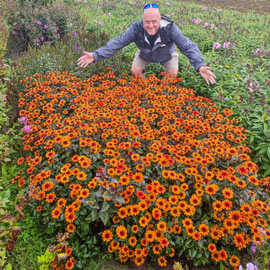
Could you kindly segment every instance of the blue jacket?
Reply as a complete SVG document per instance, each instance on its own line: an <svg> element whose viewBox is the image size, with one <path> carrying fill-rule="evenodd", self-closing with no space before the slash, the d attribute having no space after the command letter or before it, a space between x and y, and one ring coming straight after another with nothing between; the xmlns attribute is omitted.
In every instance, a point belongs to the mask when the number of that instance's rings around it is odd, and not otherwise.
<svg viewBox="0 0 270 270"><path fill-rule="evenodd" d="M128 45L132 42L135 42L140 51L140 57L146 61L159 63L167 61L172 58L172 53L176 51L175 45L178 47L181 53L188 57L190 64L194 67L196 71L202 66L204 66L204 61L200 52L197 45L184 36L179 29L173 22L170 18L164 15L161 15L161 19L160 26L158 33L158 37L155 42L153 47L151 46L144 29L142 20L136 22L131 25L128 30L119 36L107 42L107 44L96 50L93 53L96 62L108 58L112 56L117 52L124 47Z"/></svg>

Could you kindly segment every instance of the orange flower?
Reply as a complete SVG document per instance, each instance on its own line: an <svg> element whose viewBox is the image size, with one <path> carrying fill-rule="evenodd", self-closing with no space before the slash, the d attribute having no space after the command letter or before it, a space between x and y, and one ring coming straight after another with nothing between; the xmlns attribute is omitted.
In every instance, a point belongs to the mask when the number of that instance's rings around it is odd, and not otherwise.
<svg viewBox="0 0 270 270"><path fill-rule="evenodd" d="M51 181L47 181L42 185L42 189L45 191L50 191L54 186L53 182Z"/></svg>
<svg viewBox="0 0 270 270"><path fill-rule="evenodd" d="M240 259L236 256L234 255L233 254L229 260L230 265L236 268L239 267L240 263Z"/></svg>
<svg viewBox="0 0 270 270"><path fill-rule="evenodd" d="M86 179L86 173L82 171L81 171L76 175L78 180L82 181Z"/></svg>
<svg viewBox="0 0 270 270"><path fill-rule="evenodd" d="M76 214L73 212L69 212L71 213L65 213L65 218L66 222L70 223L74 223L73 222L76 218Z"/></svg>
<svg viewBox="0 0 270 270"><path fill-rule="evenodd" d="M224 197L224 198L228 199L232 199L234 194L232 190L229 188L224 188L222 192L222 193Z"/></svg>
<svg viewBox="0 0 270 270"><path fill-rule="evenodd" d="M61 210L61 209L57 207L51 211L53 212L51 213L52 217L56 219L60 217L58 216L60 216L62 211Z"/></svg>
<svg viewBox="0 0 270 270"><path fill-rule="evenodd" d="M123 225L119 225L118 227L117 225L116 232L117 236L121 239L126 239L127 237L127 230Z"/></svg>
<svg viewBox="0 0 270 270"><path fill-rule="evenodd" d="M102 236L102 240L105 242L110 242L112 240L113 236L112 232L109 230L105 230L104 232L103 230Z"/></svg>
<svg viewBox="0 0 270 270"><path fill-rule="evenodd" d="M216 251L216 245L214 243L210 243L208 246L208 250L212 253L212 252Z"/></svg>
<svg viewBox="0 0 270 270"><path fill-rule="evenodd" d="M166 231L166 225L167 227L166 222L162 221L161 221L159 223L158 221L157 228L158 230L162 231Z"/></svg>
<svg viewBox="0 0 270 270"><path fill-rule="evenodd" d="M227 252L223 249L222 249L220 250L219 251L219 257L221 261L226 261L228 257L228 256Z"/></svg>
<svg viewBox="0 0 270 270"><path fill-rule="evenodd" d="M209 233L209 227L208 226L204 224L200 224L198 228L199 232L204 236L207 236Z"/></svg>
<svg viewBox="0 0 270 270"><path fill-rule="evenodd" d="M145 237L148 242L153 242L155 239L155 235L154 231L150 230L148 230L147 232L146 230Z"/></svg>
<svg viewBox="0 0 270 270"><path fill-rule="evenodd" d="M56 197L55 193L50 193L46 195L46 202L51 203L53 202Z"/></svg>
<svg viewBox="0 0 270 270"><path fill-rule="evenodd" d="M90 193L89 190L90 189L84 188L86 189L82 189L80 192L80 197L84 199L84 198L88 197L89 193Z"/></svg>
<svg viewBox="0 0 270 270"><path fill-rule="evenodd" d="M211 254L212 261L213 260L217 262L219 262L221 260L220 255L218 251L213 251Z"/></svg>
<svg viewBox="0 0 270 270"><path fill-rule="evenodd" d="M205 188L206 193L210 195L210 196L215 194L218 190L219 189L217 185L213 184L209 185L208 184Z"/></svg>
<svg viewBox="0 0 270 270"><path fill-rule="evenodd" d="M71 223L67 225L66 230L71 233L72 232L74 232L76 228L74 224Z"/></svg>
<svg viewBox="0 0 270 270"><path fill-rule="evenodd" d="M167 261L164 256L160 256L158 259L158 264L161 266L166 266L167 265Z"/></svg>
<svg viewBox="0 0 270 270"><path fill-rule="evenodd" d="M169 242L167 238L163 238L159 241L161 246L163 247L167 247L169 244Z"/></svg>
<svg viewBox="0 0 270 270"><path fill-rule="evenodd" d="M137 244L137 238L135 236L131 236L129 239L129 245L133 247Z"/></svg>
<svg viewBox="0 0 270 270"><path fill-rule="evenodd" d="M134 181L139 183L143 181L144 177L143 174L139 173L135 173L132 177L132 178Z"/></svg>

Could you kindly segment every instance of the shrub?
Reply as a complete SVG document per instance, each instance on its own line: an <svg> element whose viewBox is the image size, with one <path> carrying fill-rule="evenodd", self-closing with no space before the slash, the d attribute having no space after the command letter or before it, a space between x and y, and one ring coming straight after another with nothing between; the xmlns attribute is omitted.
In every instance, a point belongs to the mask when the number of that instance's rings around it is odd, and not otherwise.
<svg viewBox="0 0 270 270"><path fill-rule="evenodd" d="M28 186L28 194L36 216L48 225L48 229L51 233L70 232L68 258L65 264L66 269L73 269L75 262L79 270L83 268L83 259L90 257L98 252L97 244L101 238L108 247L108 252L113 253L122 263L130 260L139 266L148 258L157 261L160 266L165 266L168 258L176 256L192 261L195 267L208 264L210 258L216 263L235 270L240 265L240 252L248 248L252 240L259 245L263 239L259 226L265 230L267 238L270 238L269 219L269 206L264 200L264 190L261 185L267 184L267 179L261 180L257 178L257 165L251 161L249 155L250 151L245 142L246 137L242 126L237 126L230 110L226 109L221 113L210 99L195 95L193 90L179 86L179 79L160 82L154 75L145 80L124 75L117 78L113 72L109 71L82 81L72 74L65 73L51 73L42 77L38 74L24 79L25 89L19 99L20 115L26 125L23 140L24 148L28 153L26 158L20 158L17 162L27 167L25 174L16 176L12 181L21 187ZM67 250L59 248L59 253Z"/></svg>
<svg viewBox="0 0 270 270"><path fill-rule="evenodd" d="M10 37L16 45L21 47L21 51L26 51L29 45L39 47L44 44L55 44L57 41L62 39L71 29L74 30L80 27L81 22L79 9L76 7L70 7L61 2L54 2L44 5L38 1L34 3L31 1L24 1L21 3L9 1L7 14L6 17L11 30ZM11 57L13 56L11 51Z"/></svg>

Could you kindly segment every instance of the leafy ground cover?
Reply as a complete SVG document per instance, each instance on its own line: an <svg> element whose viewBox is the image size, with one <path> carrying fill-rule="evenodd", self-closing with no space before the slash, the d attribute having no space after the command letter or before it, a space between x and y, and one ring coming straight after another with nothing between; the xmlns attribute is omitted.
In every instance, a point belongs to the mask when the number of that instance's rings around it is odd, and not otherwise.
<svg viewBox="0 0 270 270"><path fill-rule="evenodd" d="M19 224L23 232L1 242L1 262L6 268L12 266L16 269L37 269L39 263L45 269L52 259L59 258L58 264L65 262L67 268L90 269L134 269L157 269L167 261L166 269L172 269L176 259L190 269L203 265L211 256L213 269L227 267L238 264L237 253L243 264L258 261L260 267L269 267L269 242L264 238L270 235L262 213L257 216L257 211L267 212L269 171L270 150L269 141L269 57L268 31L269 16L265 15L261 7L267 12L269 2L251 1L239 1L234 3L219 1L206 6L176 1L160 1L162 12L172 17L183 32L198 44L206 60L218 78L217 85L208 87L192 69L184 56L179 63L181 81L171 86L163 86L159 83L161 66L151 64L145 72L150 78L147 85L129 78L131 62L136 49L133 45L128 46L111 59L82 70L75 64L83 49L91 51L126 29L135 19L141 19L142 1L114 1L100 0L95 3L91 1L55 3L52 10L49 1L33 1L40 7L29 13L29 1L8 1L0 11L9 11L11 6L21 5L10 22L6 15L1 22L6 20L12 38L27 48L27 52L12 62L2 62L5 66L2 76L1 130L8 140L2 139L5 149L1 158L1 186L7 189L0 194L5 204L1 204L1 214L11 212L16 224L5 222L5 228L12 231ZM152 130L156 145L161 140L165 158L169 153L174 160L177 153L170 152L178 139L176 133L179 128L186 134L193 134L214 156L216 164L208 164L203 169L193 139L185 139L186 149L179 149L192 165L175 160L179 166L169 164L167 169L150 155L156 146L151 147L152 140L144 137ZM207 132L198 133L187 125L197 118L201 121L210 121L217 134L217 145L208 145L214 142L207 138ZM136 139L141 140L141 146L134 149L132 155L126 155L121 142L126 142L125 131L131 139L137 124L140 135ZM171 111L168 117L160 109L167 108L166 101L179 102L186 108L179 127L176 117L180 111ZM30 189L33 201L25 207L25 222L22 226L19 213L24 207L21 201L25 187ZM154 202L149 191L150 178L154 175L164 193L157 192ZM118 167L128 167L126 172L131 181L127 188L118 172ZM186 197L179 200L187 202L177 217L179 204L173 205L174 199L184 193ZM109 255L103 255L101 259L95 257L105 245L111 237L114 242L107 246ZM140 209L140 214L126 214L143 204L144 200L149 201L148 209ZM185 88L192 94L192 100L176 99L174 92L185 96ZM234 222L232 232L224 225L228 218L237 218L240 213L241 218ZM98 112L100 118L95 122L80 111ZM119 135L109 143L113 149L107 149L105 132L113 138L112 129ZM16 243L13 253L9 250L2 252L5 241ZM128 94L130 90L129 82L135 84L139 91L132 99ZM133 263L123 267L111 258L116 257L124 262L128 257ZM160 199L164 199L168 207L167 211L154 205ZM150 234L161 230L162 240L157 237L153 242L149 241ZM182 222L189 217L193 223L193 234ZM184 174L185 180L166 178L169 171L173 175ZM123 126L123 134L118 130L121 117L131 122ZM176 182L181 188L181 194L173 194L171 187ZM99 153L94 153L89 143L94 141L100 146ZM120 204L128 200L125 194L132 186L134 190L126 206ZM17 141L23 133L24 151L31 150L28 154L21 152L21 145ZM103 121L105 131L103 139L96 130ZM248 209L255 215L256 226L250 223ZM84 88L88 82L87 91L96 91L100 94L91 98ZM87 174L87 182L77 178L76 169L80 169L81 177ZM84 122L84 135L77 133L80 121ZM136 235L129 226L139 223L140 229ZM157 112L152 102L165 100ZM209 196L209 185L220 189L214 194ZM226 153L232 147L248 153ZM108 151L119 151L120 156L107 157ZM226 148L225 153L213 153L213 148ZM202 178L207 172L215 174L208 184L207 177ZM224 125L208 119L216 113L215 120L222 119ZM158 243L163 247L159 254L152 243ZM232 198L224 198L226 188L233 194ZM107 70L108 65L114 73L95 75ZM213 241L219 253L207 247ZM13 182L19 182L19 190L9 182L15 176ZM122 251L112 252L118 241ZM67 204L76 208L67 215ZM21 129L15 138L19 117ZM135 256L141 247L145 256ZM144 228L144 223L149 215L153 217ZM12 199L16 202L17 210L12 210ZM47 17L43 15L50 10L56 12ZM116 99L115 108L107 98ZM174 260L168 256L174 252L178 255ZM189 216L187 211L195 208L195 213ZM18 163L14 162L16 156L22 156ZM132 112L132 105L141 110ZM218 111L225 112L228 116L221 116ZM69 12L71 4L75 15ZM157 221L158 209L162 215ZM229 180L238 177L237 183ZM247 11L252 9L252 13L237 13ZM21 252L28 254L21 259ZM202 225L210 231L202 231ZM23 159L25 164L19 172ZM8 254L11 261L5 262ZM31 248L26 245L32 240ZM242 174L246 167L248 174ZM44 172L41 176L36 170ZM67 229L71 235L64 234ZM127 247L130 253L126 257ZM144 181L139 181L143 174ZM109 116L115 117L111 122ZM110 122L115 125L107 127ZM14 29L14 21L18 22ZM147 95L149 89L152 96ZM124 236L126 230L129 237ZM74 222L69 222L75 216Z"/></svg>
<svg viewBox="0 0 270 270"><path fill-rule="evenodd" d="M256 14L269 14L270 12L270 5L269 1L246 1L248 0L240 1L230 1L232 0L226 1L221 0L215 1L209 1L201 0L195 1L189 0L185 0L181 2L187 2L194 3L213 8L213 7L217 8L221 8L228 9L234 11L238 11L244 13L250 12Z"/></svg>

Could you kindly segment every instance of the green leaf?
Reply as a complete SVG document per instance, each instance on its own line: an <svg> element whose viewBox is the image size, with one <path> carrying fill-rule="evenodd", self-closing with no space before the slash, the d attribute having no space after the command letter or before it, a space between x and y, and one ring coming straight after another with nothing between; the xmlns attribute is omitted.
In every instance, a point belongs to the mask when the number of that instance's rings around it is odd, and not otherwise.
<svg viewBox="0 0 270 270"><path fill-rule="evenodd" d="M91 219L92 217L91 221L95 221L98 217L98 211L94 210L92 210L91 213Z"/></svg>
<svg viewBox="0 0 270 270"><path fill-rule="evenodd" d="M104 212L108 210L110 208L110 204L105 201L103 204L101 209L100 212Z"/></svg>
<svg viewBox="0 0 270 270"><path fill-rule="evenodd" d="M125 201L123 197L121 196L117 196L115 199L116 202L121 203L125 203Z"/></svg>
<svg viewBox="0 0 270 270"><path fill-rule="evenodd" d="M100 218L105 226L106 226L109 220L109 216L108 212L100 212L99 215Z"/></svg>
<svg viewBox="0 0 270 270"><path fill-rule="evenodd" d="M189 257L194 258L197 254L197 250L195 249L189 249L188 252Z"/></svg>

